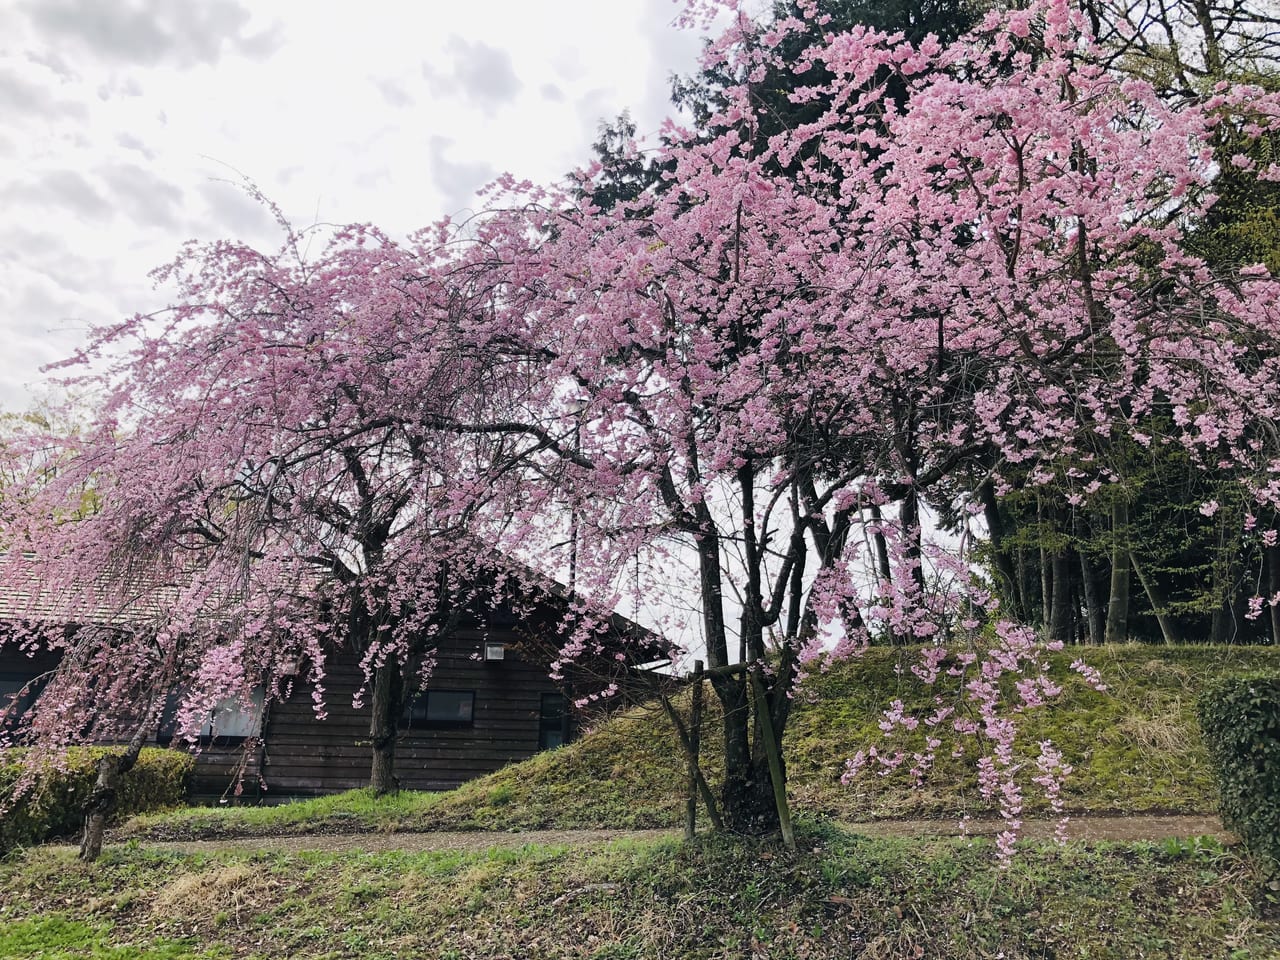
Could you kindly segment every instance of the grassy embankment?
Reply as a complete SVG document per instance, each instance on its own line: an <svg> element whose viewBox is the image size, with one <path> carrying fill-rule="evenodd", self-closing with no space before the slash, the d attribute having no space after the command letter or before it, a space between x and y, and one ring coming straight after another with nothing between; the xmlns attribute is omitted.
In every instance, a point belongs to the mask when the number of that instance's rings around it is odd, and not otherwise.
<svg viewBox="0 0 1280 960"><path fill-rule="evenodd" d="M801 829L802 852L793 859L771 844L704 838L690 845L673 839L582 848L535 846L475 853L226 854L186 856L129 846L110 850L97 865L82 864L49 847L0 864L0 956L52 960L83 957L135 960L187 957L534 958L863 958L1115 958L1170 957L1258 960L1278 955L1280 927L1255 916L1251 877L1235 855L1211 843L1187 842L1028 848L1006 873L994 868L991 843L979 840L874 840L808 822Z"/></svg>
<svg viewBox="0 0 1280 960"><path fill-rule="evenodd" d="M670 827L680 822L686 773L667 719L657 709L639 709L614 719L578 742L472 782L448 794L407 793L377 801L363 791L273 807L196 808L137 818L123 829L122 836L163 839L296 833L406 830ZM1055 657L1054 673L1067 687L1059 703L1024 715L1023 741L1054 740L1076 768L1064 792L1068 807L1077 812L1214 812L1216 792L1194 716L1195 698L1208 680L1221 675L1280 669L1280 653L1264 649L1131 647L1087 649L1085 659L1100 669L1111 690L1106 695L1089 689L1067 669L1074 652ZM910 664L910 653L874 648L862 660L810 676L800 694L786 741L792 805L799 812L848 822L892 817L953 818L990 814L980 801L971 767L944 757L923 790L901 779L866 775L850 788L838 783L843 762L858 749L880 739L879 712L895 696L912 705L924 704L932 693L898 664ZM714 697L709 697L702 748L709 780L717 780L720 755Z"/></svg>

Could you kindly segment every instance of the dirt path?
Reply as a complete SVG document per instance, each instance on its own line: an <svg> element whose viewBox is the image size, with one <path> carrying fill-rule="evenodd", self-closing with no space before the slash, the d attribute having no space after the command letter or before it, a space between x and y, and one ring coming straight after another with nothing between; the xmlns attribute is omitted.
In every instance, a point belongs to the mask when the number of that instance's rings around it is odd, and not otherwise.
<svg viewBox="0 0 1280 960"><path fill-rule="evenodd" d="M143 843L147 848L185 853L251 851L294 853L304 851L348 852L353 851L381 852L388 851L422 852L441 850L481 851L492 848L509 848L530 845L579 845L604 843L624 839L646 840L680 835L678 830L561 830L517 832L414 832L308 835ZM1134 841L1209 836L1227 842L1235 840L1216 817L1194 816L1133 816L1125 817L1080 817L1068 823L1068 839ZM992 836L1005 827L1000 820L972 820L964 828L955 820L905 820L842 824L846 829L875 837L949 836ZM1056 821L1026 820L1021 835L1030 839L1047 839L1053 837Z"/></svg>
<svg viewBox="0 0 1280 960"><path fill-rule="evenodd" d="M545 830L521 832L410 832L309 835L222 839L203 841L142 841L142 845L149 849L191 853L235 851L255 851L293 853L305 851L344 852L377 852L394 851L417 852L456 850L474 852L495 848L512 848L530 845L580 845L602 843L625 839L645 840L680 835L676 830Z"/></svg>
<svg viewBox="0 0 1280 960"><path fill-rule="evenodd" d="M1163 839L1208 836L1226 842L1233 842L1237 837L1224 829L1218 817L1201 816L1162 815L1158 816L1085 816L1070 819L1067 826L1068 840L1154 841ZM955 820L928 820L881 821L843 824L846 829L872 836L903 837L932 835L949 836L993 836L1005 828L1003 822L997 819L970 820L964 828ZM1057 820L1029 820L1024 821L1021 836L1030 839L1053 839Z"/></svg>

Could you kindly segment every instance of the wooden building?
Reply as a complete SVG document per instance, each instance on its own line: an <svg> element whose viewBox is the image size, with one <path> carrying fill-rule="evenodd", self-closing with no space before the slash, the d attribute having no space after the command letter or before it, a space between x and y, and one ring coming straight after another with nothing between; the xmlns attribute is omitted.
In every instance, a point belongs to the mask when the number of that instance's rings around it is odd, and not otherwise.
<svg viewBox="0 0 1280 960"><path fill-rule="evenodd" d="M574 739L580 714L571 701L579 693L570 677L565 684L551 680L544 647L517 625L489 626L475 624L459 629L441 642L427 686L406 696L396 748L395 770L402 788L443 791ZM316 719L310 685L300 682L287 700L269 705L259 727L237 725L241 719L235 711L230 726L214 717L209 739L196 747L197 770L191 786L192 797L206 800L226 795L239 780L243 799L270 802L367 786L371 761L369 707L353 708L353 699L364 678L355 656L338 654L327 661L325 685L326 719ZM642 682L634 678L600 706L606 707L635 695Z"/></svg>
<svg viewBox="0 0 1280 960"><path fill-rule="evenodd" d="M588 664L557 683L548 672L558 644L557 624L568 600L562 585L554 584L518 617L502 610L466 621L439 642L426 686L406 694L396 748L395 772L403 788L441 791L574 739L579 712L573 702L613 679L618 690L595 704L596 711L643 695L649 684L636 666L664 658L669 649L662 639L620 616L613 617L603 638L606 649L629 651L622 661L610 654L597 658L599 670ZM368 784L372 756L369 705L357 710L352 702L364 679L355 653L336 649L326 660L324 688L325 719L316 718L311 687L300 678L288 697L251 712L232 704L214 713L193 750L197 765L188 793L196 800L236 799L242 802L272 802L351 789ZM10 646L0 646L0 715L11 705L18 711L31 705L30 681L57 666L57 658L47 652L30 657ZM158 727L156 743L170 745L179 695L174 693ZM13 702L22 690L26 703Z"/></svg>

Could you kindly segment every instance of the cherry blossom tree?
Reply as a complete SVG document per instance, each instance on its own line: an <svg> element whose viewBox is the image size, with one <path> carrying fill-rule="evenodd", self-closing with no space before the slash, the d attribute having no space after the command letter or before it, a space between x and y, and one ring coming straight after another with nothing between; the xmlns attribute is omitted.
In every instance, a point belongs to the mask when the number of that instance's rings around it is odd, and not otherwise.
<svg viewBox="0 0 1280 960"><path fill-rule="evenodd" d="M32 421L5 446L17 473L3 500L6 561L1 567L9 621L25 623L0 642L59 650L62 661L21 732L45 749L83 740L129 742L126 767L155 725L168 693L182 690L178 736L195 737L214 706L236 697L249 709L254 688L267 687L267 701L287 694L296 673L315 684L321 712L326 655L342 645L362 656L372 708L373 787L392 790L396 731L406 680L426 681L436 638L502 576L502 560L469 536L471 521L511 488L500 472L518 452L519 435L435 430L432 418L471 422L501 410L512 388L510 373L462 330L486 296L453 281L428 242L399 246L368 227L336 231L323 254L310 260L300 253L307 238L288 230L285 248L270 256L233 243L192 246L158 277L176 293L174 308L102 331L83 357L107 366L76 381L100 399L93 425L74 434L51 434Z"/></svg>
<svg viewBox="0 0 1280 960"><path fill-rule="evenodd" d="M560 479L574 491L600 592L616 583L620 559L657 542L682 542L697 558L700 617L712 682L723 705L726 771L721 814L734 830L772 828L783 738L799 663L823 640L854 647L873 629L927 642L923 678L958 677L971 711L943 704L927 719L996 745L985 761L984 789L1017 819L1020 768L1054 783L1068 765L1046 745L1033 766L1014 755L1015 714L1054 691L1037 637L1000 617L993 599L969 580L967 562L919 541L919 503L927 491L960 514L983 511L979 489L1057 483L1081 503L1115 479L1107 451L1121 437L1143 446L1178 445L1200 464L1229 465L1238 486L1261 504L1275 499L1275 281L1261 268L1224 279L1184 249L1184 235L1212 205L1213 133L1226 110L1251 113L1254 133L1275 126L1276 102L1256 88L1223 88L1204 101L1169 103L1150 84L1108 72L1083 15L1063 2L991 14L957 43L916 42L862 28L826 34L784 60L790 36L809 35L816 5L760 25L732 11L733 26L708 47L709 68L737 79L697 132L668 127L653 163L663 184L600 210L589 187L557 193L504 183L482 244L502 287L492 319L515 350L543 361L546 378L527 402L563 434L579 423L581 440ZM799 77L792 99L823 105L815 119L762 140L753 85L782 68ZM925 771L939 738L930 737L913 765ZM889 84L910 90L905 104L884 96ZM1172 426L1158 437L1140 429L1159 418ZM854 574L872 561L870 582Z"/></svg>
<svg viewBox="0 0 1280 960"><path fill-rule="evenodd" d="M783 743L797 677L821 650L854 651L874 632L923 643L919 677L956 684L919 718L891 704L883 726L917 736L917 746L868 749L852 764L927 773L945 727L980 741L982 789L1016 825L1025 777L1054 797L1069 763L1048 744L1029 763L1014 744L1019 712L1053 697L1041 636L1004 617L960 549L923 538L920 505L928 495L959 517L984 511L983 492L1052 484L1083 503L1114 481L1111 445L1177 446L1194 462L1224 471L1251 502L1273 509L1280 495L1277 284L1262 267L1214 274L1183 242L1213 203L1214 132L1228 111L1251 136L1276 127L1277 102L1254 87L1222 87L1203 100L1166 101L1151 84L1111 73L1083 15L1063 0L992 14L952 44L858 28L824 31L819 7L802 2L759 24L729 4L694 5L689 16L728 11L729 28L706 47L707 69L728 80L699 131L667 126L654 165L663 182L597 207L590 168L562 188L498 181L482 214L462 230L446 222L400 246L365 227L342 232L314 263L290 246L272 258L229 244L187 253L167 274L180 296L161 324L141 317L103 333L93 348L104 355L139 340L104 379L100 421L67 451L55 483L15 498L5 537L53 562L52 590L105 572L116 603L129 584L163 582L171 592L144 643L103 642L89 674L127 686L164 670L192 678L187 725L212 701L303 656L319 679L324 635L337 618L356 625L377 706L383 665L405 661L414 635L429 633L475 543L553 573L566 550L581 612L609 610L623 598L670 607L652 588L664 566L692 557L695 619L724 718L725 776L717 815L733 831L762 832L787 823ZM32 723L51 740L73 740L89 721L93 687L67 675ZM797 126L764 123L753 87L782 69L794 73ZM589 617L566 632L561 664L600 648ZM89 496L94 512L69 523L68 506Z"/></svg>

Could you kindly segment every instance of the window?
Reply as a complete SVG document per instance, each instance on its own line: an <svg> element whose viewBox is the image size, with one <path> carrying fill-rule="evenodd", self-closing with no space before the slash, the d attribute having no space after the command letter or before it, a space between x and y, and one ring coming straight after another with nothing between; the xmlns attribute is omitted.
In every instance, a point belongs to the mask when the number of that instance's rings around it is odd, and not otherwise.
<svg viewBox="0 0 1280 960"><path fill-rule="evenodd" d="M565 699L561 694L542 694L539 727L539 749L552 749L563 745L568 741L569 727L569 715Z"/></svg>
<svg viewBox="0 0 1280 960"><path fill-rule="evenodd" d="M218 703L210 712L198 735L201 742L228 745L240 743L249 738L260 736L262 727L264 688L254 688L248 707L237 697L226 698ZM177 734L177 717L185 693L176 691L168 694L161 712L156 739L161 745L169 745Z"/></svg>
<svg viewBox="0 0 1280 960"><path fill-rule="evenodd" d="M0 714L3 718L0 722L0 729L13 729L20 719L31 707L38 697L46 681L44 677L34 677L28 674L4 672L0 674Z"/></svg>
<svg viewBox="0 0 1280 960"><path fill-rule="evenodd" d="M420 693L407 703L405 713L406 726L429 729L465 728L473 726L475 692L471 691L441 690L428 690Z"/></svg>
<svg viewBox="0 0 1280 960"><path fill-rule="evenodd" d="M484 660L490 662L501 661L505 659L505 644L500 641L485 641L484 646Z"/></svg>
<svg viewBox="0 0 1280 960"><path fill-rule="evenodd" d="M264 692L262 688L255 688L247 705L237 697L224 699L216 705L200 731L200 740L238 741L257 736L261 733Z"/></svg>

